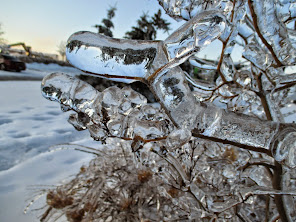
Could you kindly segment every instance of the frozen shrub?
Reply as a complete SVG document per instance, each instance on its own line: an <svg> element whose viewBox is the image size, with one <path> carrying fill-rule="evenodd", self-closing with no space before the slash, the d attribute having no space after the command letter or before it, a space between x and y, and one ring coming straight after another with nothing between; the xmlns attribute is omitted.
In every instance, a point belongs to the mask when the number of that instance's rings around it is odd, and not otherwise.
<svg viewBox="0 0 296 222"><path fill-rule="evenodd" d="M282 110L291 105L291 95L295 94L296 74L287 71L295 66L295 3L291 1L240 1L158 0L166 13L174 18L188 21L163 41L144 41L116 39L88 32L77 32L69 38L66 52L68 61L88 75L129 83L140 80L147 85L160 103L148 104L146 98L129 88L110 87L100 92L85 82L61 73L55 73L45 77L42 83L43 97L60 102L64 111L72 110L76 113L69 116L69 122L78 130L88 130L93 138L108 144L106 150L99 152L98 156L71 181L49 192L47 198L48 209L42 218L47 220L54 219L49 212L67 216L69 221L147 220L152 221L277 221L296 221L295 207L296 125L286 122ZM198 57L201 50L215 40L223 44L218 61L204 60ZM199 77L194 71L186 73L178 66L186 61L199 69ZM232 53L238 46L242 51L243 64L234 63ZM200 77L210 75L214 72L218 74L213 81L201 81Z"/></svg>
<svg viewBox="0 0 296 222"><path fill-rule="evenodd" d="M113 139L112 142L118 145L108 146L99 152L96 158L91 161L88 166L82 166L76 177L67 183L58 187L54 190L50 190L47 194L47 209L43 215L41 221L53 221L63 215L70 221L74 222L79 221L149 221L175 220L178 219L188 220L189 214L174 202L170 196L176 197L180 191L173 188L167 184L152 172L150 168L134 163L134 155L131 150L128 143Z"/></svg>

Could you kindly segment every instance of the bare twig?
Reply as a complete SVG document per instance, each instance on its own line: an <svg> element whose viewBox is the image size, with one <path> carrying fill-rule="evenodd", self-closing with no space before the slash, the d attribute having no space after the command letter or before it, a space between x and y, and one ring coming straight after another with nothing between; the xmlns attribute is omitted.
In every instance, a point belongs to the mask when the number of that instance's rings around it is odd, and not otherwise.
<svg viewBox="0 0 296 222"><path fill-rule="evenodd" d="M252 0L248 0L248 3L251 14L253 21L254 27L256 31L256 32L263 43L265 45L272 55L277 65L277 67L283 66L283 65L277 57L272 47L267 41L262 34L258 25L258 21L257 16L254 9L253 5L253 1Z"/></svg>

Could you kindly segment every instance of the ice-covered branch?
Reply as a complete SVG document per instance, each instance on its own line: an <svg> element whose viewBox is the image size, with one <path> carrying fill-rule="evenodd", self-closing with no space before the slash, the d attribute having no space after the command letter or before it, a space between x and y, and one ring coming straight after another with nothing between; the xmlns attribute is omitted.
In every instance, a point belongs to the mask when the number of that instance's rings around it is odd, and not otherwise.
<svg viewBox="0 0 296 222"><path fill-rule="evenodd" d="M289 18L294 17L293 3L289 1L225 1L159 0L165 11L174 18L188 21L163 41L148 41L116 39L89 32L77 32L69 38L67 46L67 57L70 63L89 75L129 83L136 81L141 81L148 85L159 103L149 105L145 97L127 87L121 88L111 87L99 92L87 83L65 74L55 73L45 77L42 83L42 92L47 99L58 101L64 111L74 110L68 121L78 130L88 130L94 139L105 142L111 139L124 146L126 162L116 169L109 165L108 175L112 175L112 183L99 171L99 177L92 180L92 185L87 192L87 197L94 198L89 192L97 192L95 186L110 190L117 195L120 189L130 198L124 198L125 204L109 202L135 212L133 200L142 201L135 190L143 188L143 180L156 176L153 180L162 186L156 189L166 198L156 198L164 204L158 210L163 213L163 217L155 217L155 207L158 203L153 194L148 192L150 211L136 211L139 220L152 215L153 219L163 218L168 219L163 209L175 210L186 220L202 219L213 220L234 218L249 221L251 212L255 211L257 222L277 217L278 213L270 211L276 206L282 221L291 221L296 218L294 207L296 155L296 125L284 123L280 112L281 104L286 104L287 98L295 92L295 74L285 74L285 68L295 65L295 44L293 34L288 26ZM220 56L218 62L199 59L198 52L217 39L222 42L222 50L218 52ZM218 75L210 82L206 83L195 78L196 73L186 73L178 66L188 60L204 74L208 74L208 70L217 71ZM132 180L131 193L120 181L121 175L132 172L131 164L149 167L149 173L139 173L138 181ZM236 45L245 48L241 55L246 61L244 65L235 61L232 53ZM74 195L76 209L88 209L85 198L81 200ZM221 102L226 103L228 109L219 108L207 101ZM209 94L208 100L199 97L198 89ZM115 216L115 211L109 211L105 208L97 214L106 217L105 211ZM74 215L67 206L63 206L69 217ZM63 191L50 194L58 197L64 195ZM90 215L89 211L83 211L85 218ZM130 161L133 153L136 157L134 162ZM115 187L107 187L116 180ZM73 180L71 184L78 185L78 180ZM90 167L90 171L98 172L98 166L95 170ZM97 196L105 198L100 191ZM269 25L272 18L275 25ZM49 204L51 210L56 207ZM188 83L193 85L193 92ZM165 209L165 204L172 206ZM100 199L93 202L101 203ZM258 209L254 210L255 203Z"/></svg>
<svg viewBox="0 0 296 222"><path fill-rule="evenodd" d="M180 62L179 58L187 55L185 44L187 40L178 45L178 33L181 31L180 35L185 35L181 39L185 36L190 39L190 34L197 45L189 44L189 53L196 47L198 48L205 44L199 45L194 39L198 37L200 30L196 35L192 35L192 33L186 34L186 31L195 26L194 30L203 29L206 33L210 33L214 24L218 24L222 21L219 17L217 21L215 12L211 12L211 20L208 19L209 13L205 14L206 19L194 18L174 33L166 40L164 45L161 41L156 42L125 40L120 40L104 37L87 32L77 33L69 39L67 54L70 62L80 68L86 71L101 73L105 73L105 65L112 67L121 67L121 65L141 71L130 71L133 73L143 73L141 76L153 92L176 126L180 128L184 127L190 129L197 135L209 138L215 138L223 143L235 144L242 147L253 147L261 150L265 148L267 153L278 153L278 147L271 147L271 145L276 138L280 128L278 123L262 121L255 118L224 111L213 106L206 106L202 105L196 100L187 84L183 71L177 66ZM154 49L155 54L148 58L150 62L143 65L142 61L146 61L144 56L148 45ZM133 60L126 62L124 59L129 57L128 51L133 51L125 49L134 45L137 49L138 54L133 55ZM168 42L176 42L174 53L168 55L165 46L170 47ZM294 157L290 155L288 161L280 160L292 167L296 167L296 162ZM224 30L214 28L215 37ZM90 65L82 68L84 59ZM119 73L121 77L125 78L125 73ZM75 45L78 38L79 40L79 46ZM292 148L289 152L293 153L296 150ZM111 57L110 51L117 57ZM110 71L115 75L116 69ZM287 126L287 128L295 129L293 127ZM180 47L181 52L177 51ZM206 20L208 23L204 24Z"/></svg>

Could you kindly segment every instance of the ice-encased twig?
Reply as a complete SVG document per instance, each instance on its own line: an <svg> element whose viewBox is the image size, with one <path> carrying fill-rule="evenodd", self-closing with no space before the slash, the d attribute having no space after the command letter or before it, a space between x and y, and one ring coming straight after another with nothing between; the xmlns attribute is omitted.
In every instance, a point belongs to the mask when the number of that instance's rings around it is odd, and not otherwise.
<svg viewBox="0 0 296 222"><path fill-rule="evenodd" d="M181 69L177 66L185 61L192 55L219 37L223 31L225 26L225 19L217 10L210 10L196 16L186 23L176 31L169 36L165 41L151 41L127 40L110 38L102 35L88 32L79 32L74 34L69 38L66 52L67 58L71 64L90 75L99 75L103 77L108 77L114 80L128 82L139 80L145 82L156 95L171 117L175 124L180 127L184 126L190 129L193 128L195 113L187 108L191 106L193 110L198 110L199 107L187 84Z"/></svg>
<svg viewBox="0 0 296 222"><path fill-rule="evenodd" d="M211 139L218 142L232 144L241 147L273 154L276 160L282 162L291 167L296 167L295 149L294 145L296 142L292 139L295 131L295 125L285 125L273 122L264 121L245 115L240 115L222 110L212 106L208 107L199 103L192 94L190 89L187 84L183 72L178 65L190 57L190 56L215 39L223 32L223 16L214 11L207 12L193 18L170 36L164 42L160 41L146 41L114 39L97 34L86 32L80 32L72 35L68 41L67 52L67 57L70 63L89 74L92 75L100 74L118 81L122 81L129 82L139 80L146 82L170 117L177 127L190 129L195 136ZM282 132L287 130L290 133L284 136ZM205 37L201 42L198 37ZM289 141L290 145L284 141ZM278 138L282 138L280 142Z"/></svg>
<svg viewBox="0 0 296 222"><path fill-rule="evenodd" d="M121 89L114 87L110 87L100 92L87 83L67 74L59 73L54 73L45 77L42 82L42 93L45 98L58 102L68 110L74 110L77 114L71 114L68 121L78 130L83 130L88 129L92 137L96 140L103 140L107 137L117 137L129 140L139 137L145 140L156 140L166 136L172 130L173 126L166 114L160 108L147 103L146 98L128 87Z"/></svg>
<svg viewBox="0 0 296 222"><path fill-rule="evenodd" d="M74 66L90 75L98 76L108 78L115 81L119 81L128 83L146 78L147 73L147 69L153 62L157 56L158 52L162 46L162 41L145 41L109 38L103 35L93 33L85 31L81 31L73 34L68 40L66 51L67 58L70 63L76 65Z"/></svg>

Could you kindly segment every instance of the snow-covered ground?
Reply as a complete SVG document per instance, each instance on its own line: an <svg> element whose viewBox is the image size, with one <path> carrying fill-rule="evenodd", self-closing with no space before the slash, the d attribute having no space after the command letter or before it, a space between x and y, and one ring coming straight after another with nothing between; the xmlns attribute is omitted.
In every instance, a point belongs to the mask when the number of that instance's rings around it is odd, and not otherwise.
<svg viewBox="0 0 296 222"><path fill-rule="evenodd" d="M33 204L29 209L27 214L24 214L24 210L29 203L37 197L42 194L42 190L61 184L63 181L68 180L74 175L78 173L81 166L88 163L93 157L89 154L72 150L60 150L62 151L50 152L46 152L30 158L8 170L0 172L0 222L38 222L43 211L35 211L31 209L43 207L45 202L45 195L43 195L37 200Z"/></svg>
<svg viewBox="0 0 296 222"><path fill-rule="evenodd" d="M69 67L62 67L55 64L48 65L35 63L27 65L28 69L24 72L18 73L4 71L0 71L0 77L4 78L5 75L9 80L15 76L26 78L29 76L32 78L39 78L39 81L0 81L0 105L0 170L4 170L9 168L38 153L43 152L51 145L66 142L70 142L82 137L87 137L87 132L78 132L71 126L66 121L69 114L61 112L57 103L51 102L45 99L41 96L40 85L40 80L47 74L59 71L75 74L79 73L76 69Z"/></svg>
<svg viewBox="0 0 296 222"><path fill-rule="evenodd" d="M88 137L88 132L77 132L71 125L67 123L67 116L70 114L61 112L58 104L47 100L41 96L40 87L40 81L0 81L0 95L1 93L0 102L1 106L0 111L0 170L4 170L9 168L39 153L47 150L49 146L56 144L74 141L83 137Z"/></svg>
<svg viewBox="0 0 296 222"><path fill-rule="evenodd" d="M53 152L48 152L49 147L57 144L66 143L82 144L93 147L97 147L99 143L91 139L86 131L78 132L69 124L67 123L68 113L61 112L58 104L47 100L42 97L40 89L41 80L46 74L59 71L75 74L80 72L71 67L61 67L57 65L35 64L27 64L28 69L24 72L18 73L4 71L0 71L0 78L7 81L0 81L0 177L0 222L38 221L38 216L41 212L22 214L25 207L34 197L37 191L44 188L43 185L56 185L63 180L68 178L69 175L77 173L82 163L87 164L92 157L92 155L72 150L65 150ZM39 81L12 81L13 79L20 80L28 80L33 79Z"/></svg>

